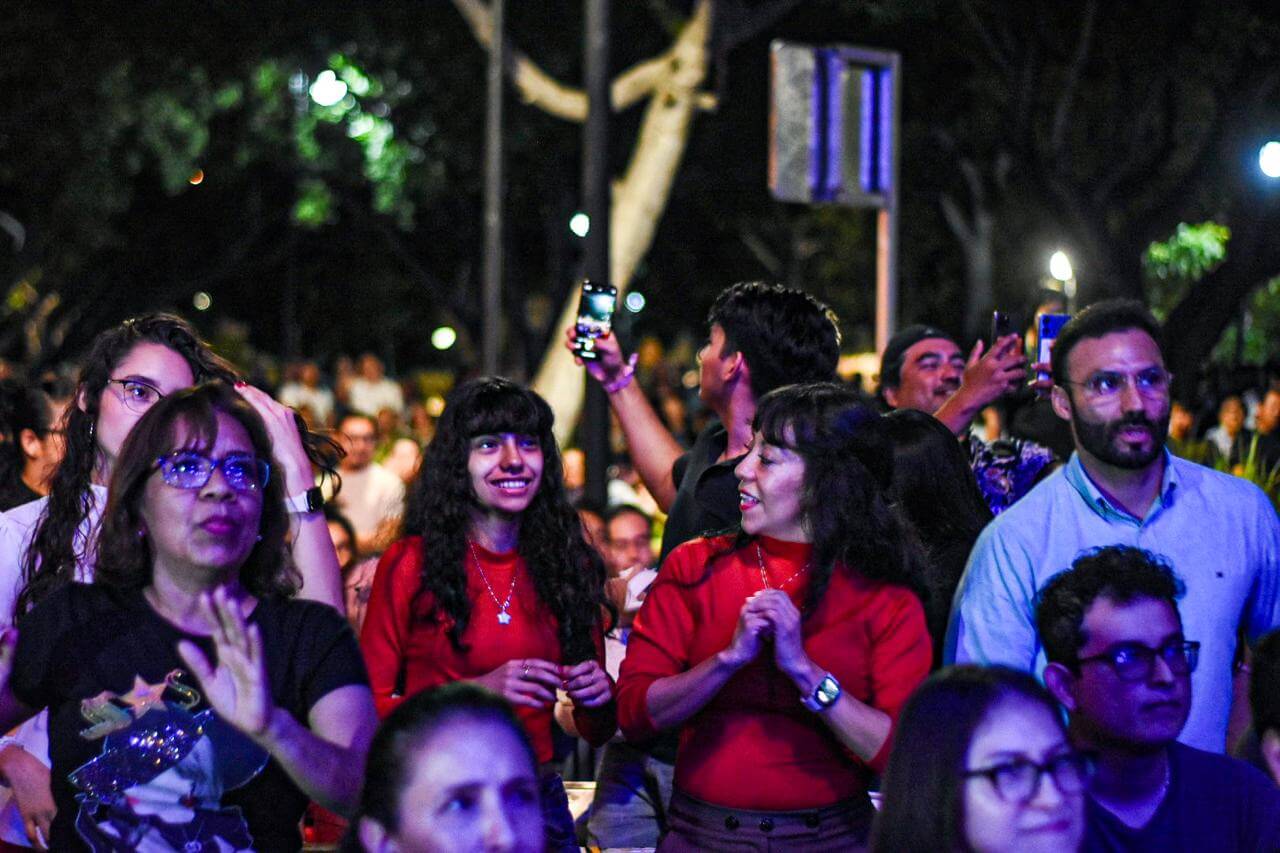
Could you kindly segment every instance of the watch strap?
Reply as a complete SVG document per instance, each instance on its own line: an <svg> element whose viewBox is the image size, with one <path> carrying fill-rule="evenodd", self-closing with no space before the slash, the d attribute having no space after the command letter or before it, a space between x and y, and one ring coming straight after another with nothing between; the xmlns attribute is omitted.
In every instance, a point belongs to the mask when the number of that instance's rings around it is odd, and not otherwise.
<svg viewBox="0 0 1280 853"><path fill-rule="evenodd" d="M286 505L289 512L295 514L307 514L319 511L323 508L325 502L322 490L319 486L315 486L303 492L286 498Z"/></svg>
<svg viewBox="0 0 1280 853"><path fill-rule="evenodd" d="M810 694L801 696L800 701L809 711L820 712L832 706L839 698L842 692L842 688L834 676L828 672L821 679Z"/></svg>

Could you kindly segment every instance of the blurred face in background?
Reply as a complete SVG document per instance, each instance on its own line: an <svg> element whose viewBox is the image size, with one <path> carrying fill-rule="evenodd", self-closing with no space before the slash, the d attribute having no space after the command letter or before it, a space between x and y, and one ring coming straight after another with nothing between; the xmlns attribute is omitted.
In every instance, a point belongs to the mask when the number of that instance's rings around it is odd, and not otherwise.
<svg viewBox="0 0 1280 853"><path fill-rule="evenodd" d="M352 416L344 419L340 425L339 433L340 441L347 454L342 461L341 467L350 470L359 470L368 466L373 460L377 439L377 428L369 418Z"/></svg>
<svg viewBox="0 0 1280 853"><path fill-rule="evenodd" d="M1256 416L1257 431L1262 434L1269 434L1275 431L1280 422L1280 391L1272 390L1267 392L1259 406Z"/></svg>
<svg viewBox="0 0 1280 853"><path fill-rule="evenodd" d="M1224 400L1220 407L1218 416L1220 424L1228 435L1233 437L1240 433L1245 421L1245 409L1240 397L1230 396Z"/></svg>
<svg viewBox="0 0 1280 853"><path fill-rule="evenodd" d="M620 513L607 523L607 547L605 551L606 561L611 574L616 575L635 567L647 568L652 566L655 556L652 545L651 527L647 518L635 512L625 511Z"/></svg>

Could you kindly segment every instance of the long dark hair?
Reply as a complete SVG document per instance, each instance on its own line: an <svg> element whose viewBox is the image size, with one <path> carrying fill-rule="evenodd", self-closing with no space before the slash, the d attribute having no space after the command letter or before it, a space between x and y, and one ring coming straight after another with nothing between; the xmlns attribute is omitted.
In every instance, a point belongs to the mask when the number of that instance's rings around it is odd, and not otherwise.
<svg viewBox="0 0 1280 853"><path fill-rule="evenodd" d="M888 491L892 476L892 447L880 415L862 402L855 390L835 383L808 383L781 387L760 399L752 427L766 442L795 451L806 463L799 508L814 545L811 578L803 613L810 614L823 597L837 562L868 578L906 586L918 592L923 556L915 531L891 501ZM744 544L748 537L740 533L735 546Z"/></svg>
<svg viewBox="0 0 1280 853"><path fill-rule="evenodd" d="M155 313L134 318L97 335L84 361L74 400L65 419L65 455L53 478L47 504L22 564L25 585L18 598L17 614L23 613L49 593L74 579L78 558L90 562L97 543L85 542L86 554L76 554L76 530L91 511L94 498L90 485L100 456L94 433L102 394L114 370L140 342L157 343L179 354L189 365L197 383L213 379L235 381L235 371L229 363L217 356L186 321L171 314Z"/></svg>
<svg viewBox="0 0 1280 853"><path fill-rule="evenodd" d="M526 732L505 700L491 692L472 684L457 682L413 695L400 705L383 721L373 738L369 750L359 808L340 850L361 852L365 849L357 839L361 819L373 819L388 833L397 833L401 822L400 803L417 767L418 753L436 734L457 721L492 722L506 728L521 745L531 773L537 773L537 762Z"/></svg>
<svg viewBox="0 0 1280 853"><path fill-rule="evenodd" d="M234 383L238 378L235 367L212 351L187 321L172 314L152 313L131 319L96 336L85 359L72 404L68 408L64 423L66 451L62 462L52 480L48 501L22 562L24 586L17 599L16 614L24 613L51 592L74 579L78 560L92 565L98 544L91 540L83 543L85 553L77 554L77 530L93 507L94 495L90 485L100 457L95 435L101 397L114 370L140 342L160 344L181 356L191 369L195 385L212 380ZM309 459L326 475L333 476L342 452L333 440L309 431L298 417L299 430Z"/></svg>
<svg viewBox="0 0 1280 853"><path fill-rule="evenodd" d="M978 487L973 472L955 435L929 413L906 409L894 411L884 417L893 448L893 470L891 492L924 541L930 545L959 541L973 542L993 516Z"/></svg>
<svg viewBox="0 0 1280 853"><path fill-rule="evenodd" d="M1061 716L1055 701L1031 674L1002 667L952 666L935 673L916 690L902 710L895 729L894 744L882 785L883 802L873 827L871 850L877 853L951 853L968 850L963 819L963 776L971 740L995 706L1013 697L1040 706L1061 726Z"/></svg>
<svg viewBox="0 0 1280 853"><path fill-rule="evenodd" d="M603 592L605 569L601 556L586 542L579 519L566 497L560 453L552 431L553 415L547 403L533 391L500 377L485 377L466 382L452 392L411 487L402 524L402 534L422 536L423 571L419 594L429 593L434 601L435 617L449 620L448 637L455 648L460 648L473 606L467 595L467 536L476 499L468 469L471 439L479 435L509 432L537 437L544 455L540 486L521 518L518 550L526 562L540 600L558 621L561 652L565 663L575 663L595 657L594 630L602 625L608 607Z"/></svg>
<svg viewBox="0 0 1280 853"><path fill-rule="evenodd" d="M158 402L133 426L121 450L113 475L102 523L94 584L134 590L145 586L151 581L153 555L149 537L140 535L145 486L156 471L156 458L179 448L179 427L185 428L183 448L207 452L217 439L219 414L227 414L246 429L256 456L269 462L271 469L263 492L257 542L238 572L241 585L253 595L292 594L299 586L299 579L284 554L288 520L284 505L283 480L273 458L270 438L262 420L254 408L227 384L217 381L170 394Z"/></svg>

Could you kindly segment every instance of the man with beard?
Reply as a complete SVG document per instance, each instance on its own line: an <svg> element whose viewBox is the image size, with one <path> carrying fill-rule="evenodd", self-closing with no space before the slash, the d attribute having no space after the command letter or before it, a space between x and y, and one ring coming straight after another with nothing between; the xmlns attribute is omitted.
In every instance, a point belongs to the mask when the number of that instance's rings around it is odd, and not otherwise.
<svg viewBox="0 0 1280 853"><path fill-rule="evenodd" d="M1237 628L1242 626L1251 642L1280 622L1280 521L1265 494L1248 482L1170 455L1164 448L1170 412L1169 375L1164 365L1158 324L1139 302L1113 300L1092 305L1063 327L1052 355L1054 411L1070 423L1076 451L1067 463L984 529L976 542L957 593L948 634L948 658L958 662L999 663L1042 672L1046 653L1033 625L1036 596L1054 574L1068 567L1083 549L1119 544L1142 548L1163 556L1185 582L1187 592L1182 612L1187 634L1203 641L1190 718L1179 739L1190 746L1223 752L1230 705Z"/></svg>

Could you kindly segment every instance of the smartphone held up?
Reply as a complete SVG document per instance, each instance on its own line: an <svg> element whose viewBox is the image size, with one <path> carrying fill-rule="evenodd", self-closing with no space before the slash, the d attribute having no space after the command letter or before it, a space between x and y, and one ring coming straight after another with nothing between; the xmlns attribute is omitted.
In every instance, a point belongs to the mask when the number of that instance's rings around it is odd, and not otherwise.
<svg viewBox="0 0 1280 853"><path fill-rule="evenodd" d="M591 360L598 358L598 354L595 348L595 340L610 333L617 299L617 289L613 285L584 280L582 284L576 322L574 352L580 359Z"/></svg>

